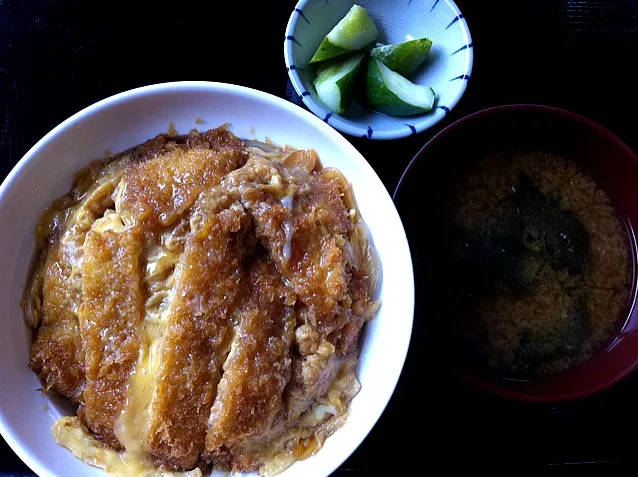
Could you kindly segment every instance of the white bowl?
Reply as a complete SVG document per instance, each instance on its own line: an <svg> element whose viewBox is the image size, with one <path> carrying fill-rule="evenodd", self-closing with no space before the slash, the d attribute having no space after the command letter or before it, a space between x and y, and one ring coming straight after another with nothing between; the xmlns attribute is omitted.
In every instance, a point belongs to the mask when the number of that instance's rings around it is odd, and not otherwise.
<svg viewBox="0 0 638 477"><path fill-rule="evenodd" d="M456 105L464 93L471 74L473 61L473 45L468 26L459 9L452 0L338 0L300 0L290 18L286 31L284 49L285 62L292 84L306 106L316 115L337 129L345 133L370 139L395 139L419 133L435 125ZM366 9L380 31L378 42L385 44L401 43L410 37L417 38L427 37L434 42L428 59L418 70L413 80L417 83L433 87L437 96L435 107L430 113L408 117L391 117L371 110L354 101L344 116L331 113L317 98L312 82L314 78L308 63L323 38L345 15L355 2Z"/></svg>
<svg viewBox="0 0 638 477"><path fill-rule="evenodd" d="M352 183L362 216L368 227L380 259L383 274L379 291L382 306L376 318L365 327L359 372L362 389L352 402L350 415L345 425L331 437L317 455L295 464L283 473L281 477L308 476L327 476L355 450L376 422L390 398L400 374L407 351L412 327L414 296L412 264L404 230L392 200L372 168L351 144L323 122L304 110L282 99L246 87L206 82L183 82L150 86L122 93L90 106L62 123L43 138L22 158L0 187L0 270L4 270L4 284L0 289L0 432L11 447L30 468L42 477L65 476L103 476L104 472L82 463L54 441L50 429L56 418L72 412L69 404L36 391L41 386L34 373L27 367L31 337L24 324L20 301L35 256L34 230L40 214L54 199L67 192L72 184L73 174L106 151L122 151L166 131L171 121L180 134L195 128L208 129L229 121L233 132L241 137L263 139L267 137L278 143L313 148L319 153L322 163L339 168ZM196 127L196 119L203 119L206 123Z"/></svg>

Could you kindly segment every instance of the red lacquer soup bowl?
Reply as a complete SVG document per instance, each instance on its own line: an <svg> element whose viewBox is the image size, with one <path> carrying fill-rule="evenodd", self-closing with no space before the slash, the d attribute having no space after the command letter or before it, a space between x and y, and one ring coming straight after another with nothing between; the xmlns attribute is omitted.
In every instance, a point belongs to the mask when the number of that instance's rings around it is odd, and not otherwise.
<svg viewBox="0 0 638 477"><path fill-rule="evenodd" d="M395 191L394 198L404 224L410 244L414 264L417 296L415 321L426 329L430 345L437 348L434 354L461 376L479 387L503 396L530 401L549 402L581 398L603 390L625 377L638 365L638 311L635 306L636 296L636 243L634 230L638 230L638 159L635 152L605 128L577 114L554 108L536 105L508 105L484 110L465 117L444 129L425 145L408 166ZM440 328L432 324L434 316L441 316L442 308L438 308L436 257L440 252L431 244L439 232L435 218L441 216L446 190L462 168L491 151L510 148L547 152L575 162L606 193L626 228L631 260L632 278L630 293L623 313L617 319L617 332L583 363L556 374L532 379L508 378L488 372L450 343L450 337L440 335Z"/></svg>

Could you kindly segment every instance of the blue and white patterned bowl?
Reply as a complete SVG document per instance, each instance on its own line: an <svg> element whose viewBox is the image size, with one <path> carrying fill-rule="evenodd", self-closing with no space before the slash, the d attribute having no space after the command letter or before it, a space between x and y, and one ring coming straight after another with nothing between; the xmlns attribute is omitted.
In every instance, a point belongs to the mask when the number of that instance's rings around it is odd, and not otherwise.
<svg viewBox="0 0 638 477"><path fill-rule="evenodd" d="M443 118L458 102L465 91L472 70L473 58L473 45L468 26L462 14L453 1L448 0L345 0L300 0L291 16L286 30L284 50L285 62L292 84L306 106L316 115L337 129L347 134L375 139L395 139L419 133L431 127ZM434 111L422 115L407 117L393 117L375 112L354 101L344 116L331 113L317 98L312 84L313 78L308 63L322 39L345 15L355 2L366 8L380 31L378 42L386 44L399 43L407 39L427 37L434 42L428 60L419 69L413 80L418 83L433 87L437 96Z"/></svg>

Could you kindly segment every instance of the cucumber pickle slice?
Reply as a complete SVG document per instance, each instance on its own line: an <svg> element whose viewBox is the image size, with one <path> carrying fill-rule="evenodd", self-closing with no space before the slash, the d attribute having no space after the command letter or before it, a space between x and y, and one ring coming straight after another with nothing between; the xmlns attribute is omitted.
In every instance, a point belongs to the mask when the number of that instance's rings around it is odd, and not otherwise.
<svg viewBox="0 0 638 477"><path fill-rule="evenodd" d="M343 19L330 31L322 41L319 47L310 61L310 63L314 63L327 60L347 53L353 51L361 49L377 39L378 35L378 31L374 23L368 14L367 10L357 5L353 6Z"/></svg>
<svg viewBox="0 0 638 477"><path fill-rule="evenodd" d="M393 116L408 116L431 111L434 105L435 93L431 87L424 86L413 83L390 69L377 59L371 59L368 66L366 81L368 102L376 111Z"/></svg>
<svg viewBox="0 0 638 477"><path fill-rule="evenodd" d="M345 58L338 58L332 61L324 63L319 67L317 78L315 79L314 84L319 100L332 111L338 114L344 114L351 101L354 84L365 53L359 53Z"/></svg>

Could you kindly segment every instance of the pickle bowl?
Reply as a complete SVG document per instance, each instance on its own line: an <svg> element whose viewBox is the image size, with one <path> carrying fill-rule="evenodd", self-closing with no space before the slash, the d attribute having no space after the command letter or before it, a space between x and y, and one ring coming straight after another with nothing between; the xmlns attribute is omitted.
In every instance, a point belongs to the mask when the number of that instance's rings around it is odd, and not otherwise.
<svg viewBox="0 0 638 477"><path fill-rule="evenodd" d="M285 63L292 85L304 104L310 111L336 129L349 135L374 140L388 140L406 137L423 132L441 121L456 105L464 94L472 74L473 56L473 42L465 18L454 2L450 0L403 1L399 0L363 0L356 2L349 0L300 0L292 12L285 32L284 53ZM354 98L344 114L335 113L319 100L313 81L316 75L316 66L310 62L322 40L348 12L355 3L367 10L378 31L377 44L390 45L414 39L427 38L433 42L428 57L410 78L415 84L431 87L435 95L433 108L429 112L406 116L391 116L377 112L365 104L365 80L367 64L362 63L354 89Z"/></svg>

